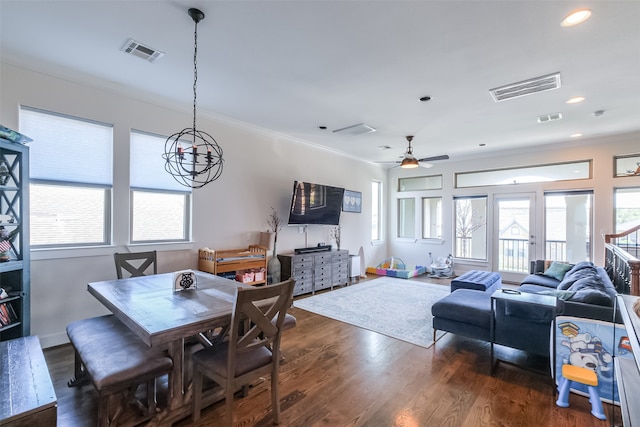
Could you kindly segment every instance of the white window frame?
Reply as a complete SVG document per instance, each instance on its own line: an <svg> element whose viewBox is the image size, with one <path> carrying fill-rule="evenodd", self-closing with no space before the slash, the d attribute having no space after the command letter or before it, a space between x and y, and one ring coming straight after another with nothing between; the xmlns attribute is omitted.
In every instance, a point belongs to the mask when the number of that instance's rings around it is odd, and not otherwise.
<svg viewBox="0 0 640 427"><path fill-rule="evenodd" d="M384 222L383 211L383 182L376 180L372 180L372 213L371 217L372 229L371 240L372 244L379 244L383 242L384 230L383 226Z"/></svg>
<svg viewBox="0 0 640 427"><path fill-rule="evenodd" d="M189 242L191 238L192 212L191 205L192 201L191 190L178 182L164 169L162 157L165 142L167 137L149 132L132 129L130 133L132 152L134 148L136 134L144 139L151 145L143 157L145 165L133 164L137 161L132 154L130 161L130 168L131 184L130 188L129 237L130 244L173 243ZM155 193L159 195L174 196L182 196L182 229L180 237L156 235L149 238L135 238L139 232L136 228L137 220L136 216L138 212L135 205L136 195L151 195ZM167 218L162 218L163 211L157 218L149 218L150 227L154 232L161 231L166 225L168 230L173 229L167 226ZM149 181L144 180L139 182L135 173L140 167L144 167L147 175L155 178ZM139 187L135 184L144 184ZM151 160L148 164L145 160ZM175 212L178 216L181 213ZM159 205L166 206L164 203Z"/></svg>
<svg viewBox="0 0 640 427"><path fill-rule="evenodd" d="M99 182L83 182L84 177L81 173L67 174L57 172L57 168L53 167L49 170L30 167L30 194L31 249L105 247L111 245L112 227L111 209L112 205L113 151L113 125L70 115L24 106L20 106L20 112L21 130L35 139L31 144L30 157L30 162L34 164L34 159L38 154L38 130L44 135L42 129L38 129L37 123L33 123L34 129L30 129L31 123L25 123L24 112L33 113L70 120L69 125L83 123L102 127L110 133L108 137L108 145L97 146L110 155L97 154L84 144L78 149L78 140L71 137L65 141L60 143L61 147L53 146L63 157L66 150L76 157L72 160L48 159L54 167L58 162L68 164L75 162L86 167L95 164L96 159L102 159L106 157L106 163L101 163L102 168ZM37 188L43 188L47 186L74 188L81 190L93 189L103 191L102 213L96 214L103 219L100 232L102 238L91 240L65 240L63 238L74 234L63 231L69 227L76 227L91 226L91 221L87 224L82 224L82 218L75 218L76 224L70 224L64 221L57 224L53 222L50 226L56 226L56 233L59 238L55 241L36 243L33 238L38 238L37 229L38 223L42 221L38 217L38 210L49 214L63 217L73 215L63 209L58 210L55 206L39 206L37 198ZM51 138L47 133L46 144L52 144ZM47 163L39 161L40 166Z"/></svg>

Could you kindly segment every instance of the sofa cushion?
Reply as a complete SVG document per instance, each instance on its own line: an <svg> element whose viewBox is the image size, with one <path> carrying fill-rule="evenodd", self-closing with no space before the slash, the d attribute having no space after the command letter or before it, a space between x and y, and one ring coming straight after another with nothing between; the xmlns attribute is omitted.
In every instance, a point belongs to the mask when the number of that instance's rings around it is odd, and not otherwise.
<svg viewBox="0 0 640 427"><path fill-rule="evenodd" d="M587 277L579 279L572 284L567 290L567 291L575 293L567 300L572 301L581 302L591 304L607 306L612 306L613 302L609 294L605 291L603 282L598 275L598 280L591 278L587 278Z"/></svg>
<svg viewBox="0 0 640 427"><path fill-rule="evenodd" d="M578 263L574 266L565 274L563 279L557 286L557 291L568 291L568 293L562 293L563 299L567 301L580 302L591 304L607 306L612 306L615 295L615 289L603 268L597 267L591 262L584 261ZM540 293L538 289L531 292ZM556 294L559 298L561 294Z"/></svg>
<svg viewBox="0 0 640 427"><path fill-rule="evenodd" d="M559 285L560 281L545 275L541 274L531 274L522 279L521 285L530 285L543 286L543 287L555 289Z"/></svg>
<svg viewBox="0 0 640 427"><path fill-rule="evenodd" d="M573 266L571 264L559 262L554 260L549 267L549 268L544 271L543 275L553 278L559 281L563 280L564 277L567 272L572 269Z"/></svg>
<svg viewBox="0 0 640 427"><path fill-rule="evenodd" d="M437 318L443 318L485 327L489 329L491 318L491 298L489 294L467 289L458 289L433 304L431 308L432 315Z"/></svg>

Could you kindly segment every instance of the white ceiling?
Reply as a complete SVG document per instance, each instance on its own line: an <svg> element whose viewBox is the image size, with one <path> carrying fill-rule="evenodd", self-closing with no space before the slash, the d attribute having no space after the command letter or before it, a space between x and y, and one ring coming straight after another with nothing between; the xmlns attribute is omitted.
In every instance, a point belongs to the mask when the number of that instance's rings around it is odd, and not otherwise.
<svg viewBox="0 0 640 427"><path fill-rule="evenodd" d="M248 123L373 162L396 160L406 149L405 135L414 134L414 154L419 158L449 153L452 159L504 149L572 141L571 134L582 133L584 138L640 130L640 1L523 1L390 1L210 1L200 0L112 1L0 0L1 61L55 75L164 100L182 109L190 110L193 100L193 22L186 12L189 7L199 7L207 16L198 26L198 114L213 114ZM488 89L560 71L562 88L495 104ZM129 37L166 54L152 64L120 51ZM590 20L578 26L563 29L559 23L570 11L586 6L594 12ZM378 131L357 136L336 135L332 130L364 122ZM563 120L541 124L536 121L539 115L562 112ZM587 100L569 106L565 101L578 94ZM417 101L425 94L433 98L428 102ZM605 110L602 116L594 117L595 110ZM376 148L385 145L393 148L385 151ZM214 135L216 129L202 129Z"/></svg>

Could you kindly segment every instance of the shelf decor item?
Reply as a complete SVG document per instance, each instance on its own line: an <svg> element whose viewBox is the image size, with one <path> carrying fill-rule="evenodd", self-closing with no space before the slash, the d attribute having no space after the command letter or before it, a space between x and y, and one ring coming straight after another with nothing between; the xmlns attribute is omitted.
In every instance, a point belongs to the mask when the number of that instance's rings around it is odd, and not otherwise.
<svg viewBox="0 0 640 427"><path fill-rule="evenodd" d="M267 269L268 275L270 275L272 279L271 283L276 283L280 282L281 272L281 264L277 256L277 241L278 233L282 228L284 224L283 220L279 216L275 209L271 206L271 212L268 217L267 222L273 235L273 255L269 261L268 260Z"/></svg>
<svg viewBox="0 0 640 427"><path fill-rule="evenodd" d="M193 96L193 127L184 129L170 136L165 143L165 151L162 158L166 161L165 170L173 176L179 184L192 188L200 188L221 176L223 165L222 149L211 135L196 128L197 74L197 25L205 16L203 12L195 8L189 8L188 13L195 23L194 38L194 55L193 59L194 69Z"/></svg>
<svg viewBox="0 0 640 427"><path fill-rule="evenodd" d="M11 260L10 252L12 248L12 242L15 237L19 232L19 228L17 227L10 231L4 228L4 226L0 226L0 262L7 262Z"/></svg>
<svg viewBox="0 0 640 427"><path fill-rule="evenodd" d="M33 141L33 139L20 133L13 130L2 125L0 125L0 137L14 143L23 144Z"/></svg>
<svg viewBox="0 0 640 427"><path fill-rule="evenodd" d="M337 250L340 250L341 234L341 228L338 224L338 226L332 227L330 230L330 237L335 241L337 248Z"/></svg>

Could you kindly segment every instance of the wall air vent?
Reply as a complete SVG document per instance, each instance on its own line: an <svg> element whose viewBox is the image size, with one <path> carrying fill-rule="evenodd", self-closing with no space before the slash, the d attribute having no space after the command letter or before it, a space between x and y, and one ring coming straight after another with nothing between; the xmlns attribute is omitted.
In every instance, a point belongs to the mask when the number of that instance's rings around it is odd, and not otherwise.
<svg viewBox="0 0 640 427"><path fill-rule="evenodd" d="M359 124L353 125L343 128L331 131L334 133L345 135L356 135L368 133L377 131L371 126L361 123Z"/></svg>
<svg viewBox="0 0 640 427"><path fill-rule="evenodd" d="M538 123L544 123L558 120L562 119L562 113L557 112L559 113L554 113L542 115L537 118Z"/></svg>
<svg viewBox="0 0 640 427"><path fill-rule="evenodd" d="M151 48L140 43L130 38L121 50L126 53L136 56L145 60L149 62L153 62L160 58L164 55L164 52L159 51Z"/></svg>
<svg viewBox="0 0 640 427"><path fill-rule="evenodd" d="M550 74L507 85L488 90L495 102L499 102L510 99L550 90L557 89L561 86L560 72Z"/></svg>

